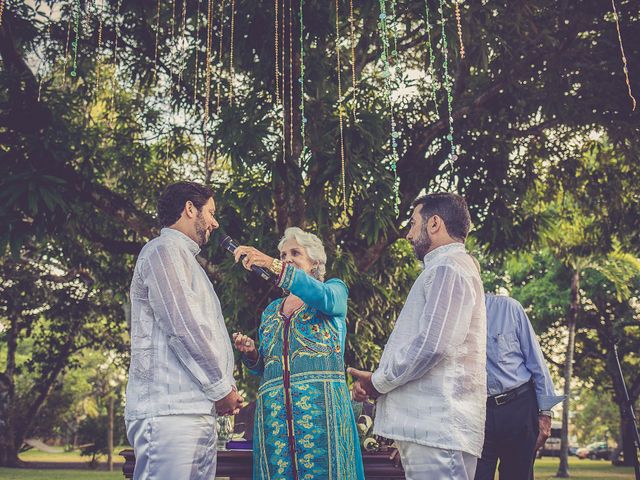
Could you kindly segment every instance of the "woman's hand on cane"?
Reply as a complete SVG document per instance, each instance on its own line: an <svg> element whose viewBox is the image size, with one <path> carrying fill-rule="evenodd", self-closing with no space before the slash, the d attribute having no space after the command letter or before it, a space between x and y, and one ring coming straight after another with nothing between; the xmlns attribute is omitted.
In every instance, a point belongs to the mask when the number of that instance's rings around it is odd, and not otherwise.
<svg viewBox="0 0 640 480"><path fill-rule="evenodd" d="M234 342L235 348L244 354L251 360L254 361L258 359L258 353L256 348L255 343L251 338L239 332L235 332L232 337Z"/></svg>

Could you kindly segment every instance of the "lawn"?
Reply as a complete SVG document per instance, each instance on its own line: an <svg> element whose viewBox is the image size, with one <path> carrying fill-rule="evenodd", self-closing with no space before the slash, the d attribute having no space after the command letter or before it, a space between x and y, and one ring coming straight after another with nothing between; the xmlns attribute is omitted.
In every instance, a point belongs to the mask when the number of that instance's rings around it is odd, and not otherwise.
<svg viewBox="0 0 640 480"><path fill-rule="evenodd" d="M632 467L613 467L609 461L599 460L581 460L575 457L571 457L569 461L569 472L572 479L579 480L634 480L634 473ZM546 480L555 478L555 474L559 464L559 459L555 458L544 458L536 461L535 466L535 480Z"/></svg>
<svg viewBox="0 0 640 480"><path fill-rule="evenodd" d="M54 464L61 464L68 463L75 466L75 469L16 469L0 468L0 479L7 480L63 480L122 479L121 464L116 464L114 472L99 471L83 469L79 463L87 461L86 457L81 457L75 452L48 453L33 451L29 451L20 456L26 462L44 462ZM614 467L607 461L580 460L574 457L570 461L570 470L571 478L575 480L634 480L633 469L629 467ZM541 480L553 479L558 466L558 459L544 458L536 461L535 480ZM122 449L116 449L117 453Z"/></svg>

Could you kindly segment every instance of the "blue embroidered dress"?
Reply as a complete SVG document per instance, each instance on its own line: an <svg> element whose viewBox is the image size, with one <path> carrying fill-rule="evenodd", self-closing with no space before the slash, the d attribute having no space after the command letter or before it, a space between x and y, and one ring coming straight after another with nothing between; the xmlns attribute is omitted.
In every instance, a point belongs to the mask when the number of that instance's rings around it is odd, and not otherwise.
<svg viewBox="0 0 640 480"><path fill-rule="evenodd" d="M275 300L263 312L259 334L259 358L254 364L243 358L245 364L253 374L262 376L256 403L253 448L253 478L261 480L365 480L355 420L345 376L343 355L346 336L346 321L348 289L341 280L331 279L324 283L317 280L291 265L286 265L280 277L278 285L303 299L304 304L287 318L282 311L283 298Z"/></svg>

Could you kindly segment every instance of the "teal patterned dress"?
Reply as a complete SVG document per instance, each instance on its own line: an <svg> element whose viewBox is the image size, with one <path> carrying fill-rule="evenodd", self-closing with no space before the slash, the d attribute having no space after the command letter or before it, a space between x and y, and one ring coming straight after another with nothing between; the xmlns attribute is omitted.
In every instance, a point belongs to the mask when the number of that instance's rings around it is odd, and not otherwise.
<svg viewBox="0 0 640 480"><path fill-rule="evenodd" d="M286 265L277 284L303 300L304 304L287 318L282 311L283 298L275 300L263 312L259 335L259 359L253 364L245 358L244 362L251 372L262 377L256 403L253 448L253 479L265 480L364 480L364 473L355 420L345 376L344 354L348 289L341 280L331 279L323 283L290 265Z"/></svg>

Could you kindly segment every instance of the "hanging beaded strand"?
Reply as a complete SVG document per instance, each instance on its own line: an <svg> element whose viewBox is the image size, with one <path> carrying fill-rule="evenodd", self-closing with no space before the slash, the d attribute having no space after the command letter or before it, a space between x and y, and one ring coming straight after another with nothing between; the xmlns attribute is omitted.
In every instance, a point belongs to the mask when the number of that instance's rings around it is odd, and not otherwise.
<svg viewBox="0 0 640 480"><path fill-rule="evenodd" d="M456 149L454 141L454 133L452 111L452 105L453 99L451 82L448 65L448 47L446 31L446 25L444 13L444 0L440 0L439 9L442 32L442 43L443 65L444 84L446 93L449 132L446 139L450 142L451 149L448 158L448 162L453 176L453 164L457 158L456 153Z"/></svg>
<svg viewBox="0 0 640 480"><path fill-rule="evenodd" d="M186 49L186 28L187 6L187 0L182 0L182 15L181 30L180 49ZM186 67L186 62L187 56L185 50L180 56L180 60L181 64L178 74L178 84L182 84L183 74Z"/></svg>
<svg viewBox="0 0 640 480"><path fill-rule="evenodd" d="M2 25L4 8L5 4L5 2L4 0L0 0L0 28Z"/></svg>
<svg viewBox="0 0 640 480"><path fill-rule="evenodd" d="M220 114L221 104L221 86L222 82L223 56L224 34L224 18L225 0L222 0L220 4L220 28L219 45L219 49L217 67L217 94L216 111L218 115Z"/></svg>
<svg viewBox="0 0 640 480"><path fill-rule="evenodd" d="M115 37L114 44L113 56L114 62L114 68L112 80L112 93L110 101L110 106L109 111L115 113L115 97L117 76L118 64L118 51L119 29L118 18L121 8L122 0L118 0L114 17L114 33ZM110 122L109 126L112 126L110 116Z"/></svg>
<svg viewBox="0 0 640 480"><path fill-rule="evenodd" d="M68 58L69 48L70 43L71 23L71 16L69 16L67 23L67 31L65 43L65 48L63 66L63 86L65 86L66 82L67 70L66 70Z"/></svg>
<svg viewBox="0 0 640 480"><path fill-rule="evenodd" d="M289 0L289 34L288 38L289 42L289 114L289 118L290 154L292 159L294 154L293 148L294 142L293 143L294 135L294 120L293 113L294 109L293 104L293 53L293 15L292 0Z"/></svg>
<svg viewBox="0 0 640 480"><path fill-rule="evenodd" d="M628 94L632 102L632 111L635 111L637 105L636 100L632 92L629 76L627 61L627 59L624 51L619 21L619 17L616 6L615 0L611 0L613 9L619 43L623 65L623 70L625 77L626 84L628 89Z"/></svg>
<svg viewBox="0 0 640 480"><path fill-rule="evenodd" d="M229 69L230 73L229 86L229 102L232 107L234 104L234 81L235 77L234 62L234 47L235 25L235 15L236 5L235 0L231 0L231 21L230 44L230 52Z"/></svg>
<svg viewBox="0 0 640 480"><path fill-rule="evenodd" d="M285 0L283 0L280 6L281 16L281 20L280 25L281 29L280 33L281 39L280 45L281 55L281 66L280 70L281 74L282 114L282 159L283 163L286 163L286 107L285 103L286 95L286 91L285 60L286 56L285 39Z"/></svg>
<svg viewBox="0 0 640 480"><path fill-rule="evenodd" d="M354 123L356 120L357 106L357 90L356 67L355 44L355 22L353 4L353 0L350 0L350 12L349 16L350 30L351 56L352 83L353 95L353 108L352 108Z"/></svg>
<svg viewBox="0 0 640 480"><path fill-rule="evenodd" d="M103 37L103 27L104 19L103 21L104 7L104 0L101 0L100 7L99 17L98 38L97 58L96 79L96 93L100 86L100 82L101 66L100 64L102 55Z"/></svg>
<svg viewBox="0 0 640 480"><path fill-rule="evenodd" d="M465 49L463 41L462 32L462 24L461 19L460 6L461 0L454 0L455 8L455 13L457 28L458 39L460 48L460 56L463 60L465 57Z"/></svg>
<svg viewBox="0 0 640 480"><path fill-rule="evenodd" d="M335 0L335 17L336 34L335 41L337 65L338 102L339 123L340 143L341 173L342 195L342 199L343 213L346 213L347 209L346 188L346 172L345 149L344 143L343 120L342 90L341 79L341 68L340 49L339 45L340 41L339 30L339 0Z"/></svg>
<svg viewBox="0 0 640 480"><path fill-rule="evenodd" d="M390 164L393 175L394 211L395 215L399 216L399 179L397 175L398 150L398 141L399 135L396 130L395 114L393 100L391 95L392 87L392 76L389 61L389 34L387 26L386 0L379 0L380 11L378 24L382 43L382 50L383 72L385 98L390 112L391 134L391 143Z"/></svg>
<svg viewBox="0 0 640 480"><path fill-rule="evenodd" d="M80 19L81 7L80 0L77 0L76 3L74 23L74 39L72 43L73 57L73 62L72 69L70 73L72 77L77 77L77 66L78 48L80 29Z"/></svg>
<svg viewBox="0 0 640 480"><path fill-rule="evenodd" d="M431 94L436 114L438 115L437 93L438 87L436 77L434 49L432 43L432 27L430 17L430 12L427 0L424 1L425 8L425 21L427 33L427 41L428 59L427 74L430 78L431 90Z"/></svg>
<svg viewBox="0 0 640 480"><path fill-rule="evenodd" d="M158 63L158 52L159 44L160 22L160 4L161 6L160 0L157 0L156 24L154 56L154 82L157 81Z"/></svg>
<svg viewBox="0 0 640 480"><path fill-rule="evenodd" d="M199 76L199 38L200 16L201 6L202 0L198 0L197 12L195 22L195 39L194 43L195 55L195 66L194 81L193 100L194 108L196 107L197 101L197 95Z"/></svg>
<svg viewBox="0 0 640 480"><path fill-rule="evenodd" d="M275 80L276 100L276 104L280 104L280 92L279 53L279 0L274 0L274 38L275 56L274 60L275 68Z"/></svg>
<svg viewBox="0 0 640 480"><path fill-rule="evenodd" d="M213 0L208 0L207 27L207 44L205 60L206 65L205 82L205 102L204 119L206 123L209 118L210 97L211 91L211 79L212 57L211 59L212 51L212 27L213 5Z"/></svg>
<svg viewBox="0 0 640 480"><path fill-rule="evenodd" d="M306 157L307 150L305 140L305 124L307 123L307 119L305 115L304 92L304 86L305 82L304 75L305 71L304 56L304 21L303 10L304 0L300 0L299 5L300 40L300 75L299 79L300 87L300 100L301 122L300 127L301 133L302 151L300 157L299 165L302 165L302 162Z"/></svg>

